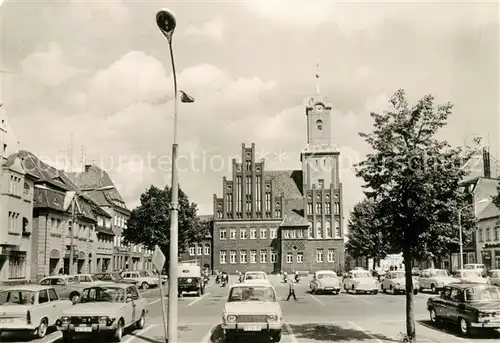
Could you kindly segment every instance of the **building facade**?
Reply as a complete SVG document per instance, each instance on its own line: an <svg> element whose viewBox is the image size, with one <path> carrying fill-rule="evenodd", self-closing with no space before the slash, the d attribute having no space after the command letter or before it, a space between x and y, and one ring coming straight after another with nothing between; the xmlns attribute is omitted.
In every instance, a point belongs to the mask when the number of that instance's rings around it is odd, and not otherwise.
<svg viewBox="0 0 500 343"><path fill-rule="evenodd" d="M127 270L149 270L153 269L152 260L152 251L136 245L128 246L124 244L122 234L125 229L131 213L107 172L101 168L95 165L85 165L83 172L67 173L72 181L83 191L88 191L89 197L108 213L111 217L111 227L113 234L113 249L111 265L108 269L116 271ZM105 234L101 231L101 235Z"/></svg>
<svg viewBox="0 0 500 343"><path fill-rule="evenodd" d="M213 263L214 269L231 273L248 270L260 270L269 273L281 271L304 270L311 272L324 269L334 270L340 272L344 271L344 234L342 224L342 187L339 174L339 152L332 143L331 132L331 106L324 97L318 95L310 98L305 110L307 123L307 145L300 155L302 170L266 171L265 160L255 161L255 143L248 147L243 144L241 150L241 162L232 161L232 180L223 177L222 197L214 196Z"/></svg>
<svg viewBox="0 0 500 343"><path fill-rule="evenodd" d="M189 245L186 250L181 256L181 262L195 262L201 267L205 269L212 270L213 264L213 256L212 252L213 234L212 236L213 228L213 216L209 215L200 215L199 218L201 222L205 225L208 230L206 235L200 242Z"/></svg>

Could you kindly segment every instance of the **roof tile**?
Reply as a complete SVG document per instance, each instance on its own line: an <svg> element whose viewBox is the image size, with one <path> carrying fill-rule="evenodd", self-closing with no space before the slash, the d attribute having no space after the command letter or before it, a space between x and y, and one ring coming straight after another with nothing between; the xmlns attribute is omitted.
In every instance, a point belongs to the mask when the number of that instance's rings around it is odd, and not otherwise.
<svg viewBox="0 0 500 343"><path fill-rule="evenodd" d="M271 181L273 189L276 195L284 194L285 199L295 199L302 198L302 171L298 170L284 170L282 171L265 171L264 176L266 181Z"/></svg>
<svg viewBox="0 0 500 343"><path fill-rule="evenodd" d="M299 213L293 210L288 210L290 211L287 211L281 224L279 225L282 227L308 227L309 225L306 219Z"/></svg>

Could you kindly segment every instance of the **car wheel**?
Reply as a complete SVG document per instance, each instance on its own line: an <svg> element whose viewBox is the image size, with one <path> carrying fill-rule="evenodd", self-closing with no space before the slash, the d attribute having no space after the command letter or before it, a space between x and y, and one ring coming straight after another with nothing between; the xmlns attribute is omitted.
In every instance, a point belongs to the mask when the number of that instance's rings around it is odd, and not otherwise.
<svg viewBox="0 0 500 343"><path fill-rule="evenodd" d="M70 299L73 304L75 304L79 302L80 300L80 295L77 293L73 293L72 295L71 293Z"/></svg>
<svg viewBox="0 0 500 343"><path fill-rule="evenodd" d="M354 285L352 285L352 291L355 295L357 292Z"/></svg>
<svg viewBox="0 0 500 343"><path fill-rule="evenodd" d="M393 295L395 294L394 290L392 286L392 284L389 289L389 293Z"/></svg>
<svg viewBox="0 0 500 343"><path fill-rule="evenodd" d="M143 329L145 325L145 313L146 312L142 311L140 319L136 322L136 328L139 329Z"/></svg>
<svg viewBox="0 0 500 343"><path fill-rule="evenodd" d="M48 326L48 322L47 318L43 318L40 323L38 328L36 330L36 335L35 333L36 338L41 339L45 337L47 333Z"/></svg>
<svg viewBox="0 0 500 343"><path fill-rule="evenodd" d="M434 309L433 308L429 310L429 314L431 323L435 324L439 322L439 320L436 313Z"/></svg>
<svg viewBox="0 0 500 343"><path fill-rule="evenodd" d="M124 326L123 319L120 319L118 322L117 327L113 335L112 340L114 342L121 342L121 338L122 340Z"/></svg>
<svg viewBox="0 0 500 343"><path fill-rule="evenodd" d="M418 289L414 289L413 293L415 294L413 295L417 295L419 292L419 290Z"/></svg>
<svg viewBox="0 0 500 343"><path fill-rule="evenodd" d="M373 293L375 295L379 294L378 293L378 290L374 290Z"/></svg>
<svg viewBox="0 0 500 343"><path fill-rule="evenodd" d="M273 333L271 338L273 342L277 343L281 341L282 335L281 331L278 331L280 332Z"/></svg>
<svg viewBox="0 0 500 343"><path fill-rule="evenodd" d="M460 331L462 335L469 335L470 333L470 324L467 320L463 318L459 318L459 325Z"/></svg>
<svg viewBox="0 0 500 343"><path fill-rule="evenodd" d="M433 294L437 294L438 293L436 288L434 284L431 284L431 291Z"/></svg>
<svg viewBox="0 0 500 343"><path fill-rule="evenodd" d="M72 342L73 339L72 338L71 334L68 332L63 332L62 337L62 339L63 343L68 343Z"/></svg>
<svg viewBox="0 0 500 343"><path fill-rule="evenodd" d="M141 288L145 290L149 288L149 284L147 282L143 282L141 285Z"/></svg>
<svg viewBox="0 0 500 343"><path fill-rule="evenodd" d="M235 337L236 338L234 333L232 332L226 332L225 335L225 343L231 343L235 341Z"/></svg>

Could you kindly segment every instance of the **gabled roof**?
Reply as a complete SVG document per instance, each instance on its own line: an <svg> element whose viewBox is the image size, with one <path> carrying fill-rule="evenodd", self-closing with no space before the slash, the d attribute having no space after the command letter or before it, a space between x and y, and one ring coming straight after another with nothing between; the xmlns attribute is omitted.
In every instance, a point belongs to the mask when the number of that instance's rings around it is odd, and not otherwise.
<svg viewBox="0 0 500 343"><path fill-rule="evenodd" d="M500 186L500 180L481 177L477 177L462 183L461 185L464 186L464 192L474 195L474 201L479 202L483 200L488 200L482 203L478 203L475 207L475 211L477 214L481 213L498 194L498 186Z"/></svg>
<svg viewBox="0 0 500 343"><path fill-rule="evenodd" d="M464 177L463 181L465 181L479 177L485 177L484 168L484 164L483 151L473 155L468 161L466 161L461 168L468 172L468 175ZM500 162L493 157L489 152L490 168L491 178L495 179L496 178L500 178Z"/></svg>
<svg viewBox="0 0 500 343"><path fill-rule="evenodd" d="M282 227L308 227L309 225L306 219L301 215L295 211L294 210L290 210L286 212L284 217L280 225Z"/></svg>
<svg viewBox="0 0 500 343"><path fill-rule="evenodd" d="M41 187L36 185L34 190L33 203L33 208L47 208L58 211L65 212L64 204L65 202L65 193L57 190L45 187Z"/></svg>
<svg viewBox="0 0 500 343"><path fill-rule="evenodd" d="M492 201L491 200L481 212L478 212L478 219L481 220L495 218L500 218L500 208Z"/></svg>
<svg viewBox="0 0 500 343"><path fill-rule="evenodd" d="M302 170L285 170L281 171L264 171L264 177L266 181L271 181L274 193L277 195L283 194L286 199L295 199L302 198Z"/></svg>

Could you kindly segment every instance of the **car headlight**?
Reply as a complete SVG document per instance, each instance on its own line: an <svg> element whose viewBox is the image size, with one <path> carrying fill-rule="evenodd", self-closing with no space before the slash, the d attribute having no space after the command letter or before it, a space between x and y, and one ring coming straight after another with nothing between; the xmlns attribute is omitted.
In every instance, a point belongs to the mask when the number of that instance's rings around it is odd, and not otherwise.
<svg viewBox="0 0 500 343"><path fill-rule="evenodd" d="M98 323L102 325L106 325L108 323L109 317L105 316L100 316L102 317L99 317Z"/></svg>
<svg viewBox="0 0 500 343"><path fill-rule="evenodd" d="M401 288L401 284L397 283L395 284L395 288Z"/></svg>
<svg viewBox="0 0 500 343"><path fill-rule="evenodd" d="M278 321L279 317L278 315L268 315L267 317L268 321Z"/></svg>
<svg viewBox="0 0 500 343"><path fill-rule="evenodd" d="M189 277L187 280L188 283L191 283L192 281L191 277L190 279Z"/></svg>
<svg viewBox="0 0 500 343"><path fill-rule="evenodd" d="M226 321L229 322L236 322L237 320L237 316L235 315L230 315L226 316Z"/></svg>
<svg viewBox="0 0 500 343"><path fill-rule="evenodd" d="M69 324L70 320L70 317L66 316L64 316L61 318L61 322L64 326L65 325Z"/></svg>

